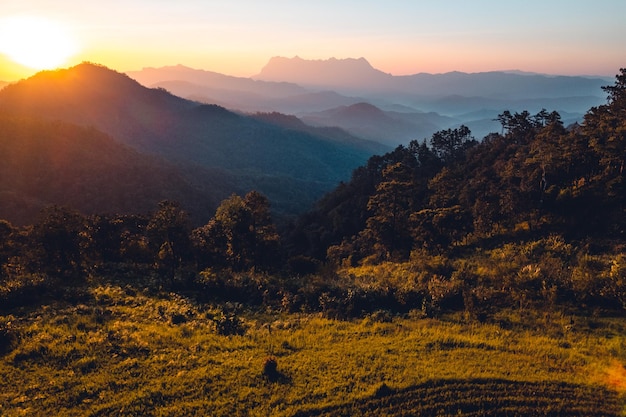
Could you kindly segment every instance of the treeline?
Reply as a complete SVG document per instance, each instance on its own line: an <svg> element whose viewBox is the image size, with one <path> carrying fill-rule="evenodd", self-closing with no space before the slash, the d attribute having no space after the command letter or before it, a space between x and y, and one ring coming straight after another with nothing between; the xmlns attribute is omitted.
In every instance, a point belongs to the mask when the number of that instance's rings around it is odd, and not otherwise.
<svg viewBox="0 0 626 417"><path fill-rule="evenodd" d="M614 86L605 87L608 103L589 110L582 124L565 127L558 113L543 110L537 114L504 112L498 116L503 130L477 141L466 126L435 133L429 141L414 141L387 154L370 158L366 165L354 171L351 181L343 183L279 235L271 219L268 199L254 190L243 197L234 195L223 201L206 225L192 229L187 213L175 202L165 201L150 215L102 215L86 217L62 206L45 209L36 225L19 229L6 222L0 222L0 296L6 306L21 303L26 294L35 295L64 283L71 285L105 275L117 275L130 284L192 292L197 298L238 301L291 311L321 311L340 318L379 311L402 312L417 310L428 315L447 309L465 309L471 316L483 319L494 315L499 307L624 309L626 305L625 204L626 120L626 70L622 69Z"/></svg>

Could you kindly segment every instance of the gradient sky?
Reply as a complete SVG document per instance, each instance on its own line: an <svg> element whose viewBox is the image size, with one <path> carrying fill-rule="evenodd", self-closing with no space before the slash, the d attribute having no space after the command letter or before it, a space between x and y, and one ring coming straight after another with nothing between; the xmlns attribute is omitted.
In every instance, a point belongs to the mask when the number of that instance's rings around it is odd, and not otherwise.
<svg viewBox="0 0 626 417"><path fill-rule="evenodd" d="M63 24L79 44L80 52L67 61L67 67L88 60L121 71L178 64L239 76L250 76L258 73L272 56L299 57L310 59L364 57L376 68L395 75L413 74L421 72L439 73L457 70L467 72L515 69L553 74L616 75L621 67L626 67L626 0L428 0L319 0L313 1L261 0L0 0L0 19L14 15L32 15L51 19ZM5 54L0 56L0 80L8 81L30 75L35 71L13 64Z"/></svg>

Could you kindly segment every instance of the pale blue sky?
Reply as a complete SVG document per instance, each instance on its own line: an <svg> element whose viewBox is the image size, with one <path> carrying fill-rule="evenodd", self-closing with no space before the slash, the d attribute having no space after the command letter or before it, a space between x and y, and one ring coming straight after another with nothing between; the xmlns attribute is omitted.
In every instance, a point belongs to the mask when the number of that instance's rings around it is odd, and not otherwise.
<svg viewBox="0 0 626 417"><path fill-rule="evenodd" d="M180 64L236 75L248 76L258 73L271 56L298 56L308 59L364 57L375 67L393 74L412 74L420 72L445 72L455 70L470 72L511 69L559 74L584 74L615 75L626 62L626 0L528 0L524 1L486 0L377 1L369 0L319 0L315 1L253 0L204 1L200 0L1 0L0 18L18 14L42 16L61 22L79 42L81 50L67 64L90 60L123 71L145 67ZM10 60L0 55L0 79L7 79L3 75L11 65Z"/></svg>

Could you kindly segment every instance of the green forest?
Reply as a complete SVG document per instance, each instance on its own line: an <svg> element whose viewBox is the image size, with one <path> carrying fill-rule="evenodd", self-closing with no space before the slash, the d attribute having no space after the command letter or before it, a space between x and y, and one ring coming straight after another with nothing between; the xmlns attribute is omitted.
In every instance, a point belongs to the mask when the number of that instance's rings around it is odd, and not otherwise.
<svg viewBox="0 0 626 417"><path fill-rule="evenodd" d="M613 85L604 87L608 103L589 109L582 123L565 127L557 111L519 112L503 111L498 117L502 131L478 140L466 126L437 132L431 137L372 157L303 216L275 223L268 198L256 190L224 199L205 225L196 228L178 201L164 200L148 214L83 214L70 207L52 206L42 210L35 224L20 227L0 220L0 352L13 366L23 370L60 348L33 337L55 320L36 328L32 320L55 303L90 311L75 326L63 322L78 334L93 334L108 314L133 315L124 309L144 296L138 309L145 317L166 317L169 326L203 322L230 343L242 343L267 359L254 364L264 379L248 384L249 391L270 384L268 399L283 395L290 400L283 410L275 409L274 415L287 415L301 409L301 415L365 415L395 395L418 398L413 385L397 390L386 385L387 379L364 376L347 394L330 389L328 396L301 402L287 389L308 371L285 369L285 359L313 345L309 338L286 326L272 334L270 326L250 328L251 317L310 317L311 332L332 345L350 332L342 324L367 319L369 330L358 333L363 340L389 334L425 334L435 328L457 329L457 336L432 336L424 350L481 349L503 356L508 343L530 358L538 352L525 350L524 339L539 347L541 332L559 335L540 356L552 369L545 380L555 381L556 357L579 341L562 339L584 318L590 332L612 318L623 317L626 306L626 69L621 69ZM191 415L207 405L188 403L189 409L167 409L169 382L128 400L129 408L117 408L67 382L74 396L61 405L47 402L38 410L89 410L90 401L102 405L98 415ZM62 361L83 361L79 371L86 375L99 369L97 356L75 358L66 352L55 369L63 369ZM526 379L546 398L553 396L539 371ZM520 325L534 334L507 342L501 334ZM623 333L609 350L613 358L624 360ZM149 357L137 343L135 351L115 352L126 360ZM611 393L607 408L596 415L611 415L619 406ZM594 408L593 393L559 385L574 391ZM236 408L213 403L215 415L233 413ZM188 327L180 338L201 338L198 328ZM129 340L147 330L148 321L127 333ZM239 402L253 408L254 401L238 390ZM506 385L503 379L490 379L494 392ZM485 365L484 378L504 377ZM624 328L620 320L606 327L619 334ZM439 357L458 367L464 359ZM572 369L586 366L568 356ZM339 405L342 395L359 402ZM256 405L270 414L277 405ZM319 368L316 375L329 376L334 371ZM191 394L170 392L173 401ZM548 415L566 415L573 410L566 408ZM434 380L424 373L411 381ZM26 401L6 406L12 413ZM113 392L122 392L109 381L105 385ZM487 334L495 338L488 343L478 340ZM436 389L439 382L419 389ZM446 407L444 416L457 411ZM120 337L110 329L107 337ZM472 389L488 382L479 380ZM449 371L446 377L460 378Z"/></svg>

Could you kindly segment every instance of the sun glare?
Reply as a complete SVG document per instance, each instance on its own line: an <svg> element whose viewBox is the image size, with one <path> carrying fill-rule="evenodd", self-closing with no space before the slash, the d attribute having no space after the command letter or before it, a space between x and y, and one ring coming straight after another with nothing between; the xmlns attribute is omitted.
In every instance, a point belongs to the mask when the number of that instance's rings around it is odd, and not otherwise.
<svg viewBox="0 0 626 417"><path fill-rule="evenodd" d="M47 18L31 16L13 16L0 21L0 53L5 54L8 58L17 63L35 70L53 69L63 65L72 56L78 52L78 44L61 24Z"/></svg>

